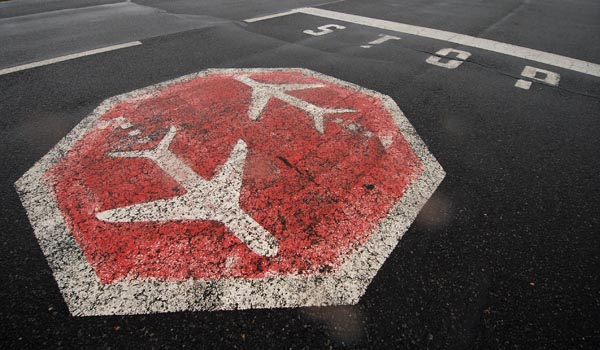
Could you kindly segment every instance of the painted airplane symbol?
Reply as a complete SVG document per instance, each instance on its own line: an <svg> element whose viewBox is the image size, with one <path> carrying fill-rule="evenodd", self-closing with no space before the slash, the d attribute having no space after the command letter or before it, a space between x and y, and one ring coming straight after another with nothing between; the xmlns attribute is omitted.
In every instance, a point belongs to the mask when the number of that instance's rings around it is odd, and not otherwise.
<svg viewBox="0 0 600 350"><path fill-rule="evenodd" d="M237 237L256 253L268 257L276 255L278 251L278 243L275 238L240 207L239 200L242 181L243 170L247 153L247 146L243 140L238 141L225 164L221 166L220 171L210 180L206 180L200 176L185 163L168 149L176 133L176 128L172 125L167 134L154 149L138 151L114 152L108 155L112 157L135 158L146 158L151 160L180 184L187 192L182 195L167 199L163 199L112 209L101 212L96 215L98 219L108 222L160 222L176 220L209 220L221 222Z"/></svg>
<svg viewBox="0 0 600 350"><path fill-rule="evenodd" d="M262 112L271 98L274 97L303 110L311 116L318 132L324 133L324 115L329 114L355 112L355 110L349 109L341 109L323 108L293 96L286 94L286 91L291 91L324 87L324 84L274 84L258 82L245 75L241 75L234 78L252 88L252 99L248 113L251 120L258 120Z"/></svg>

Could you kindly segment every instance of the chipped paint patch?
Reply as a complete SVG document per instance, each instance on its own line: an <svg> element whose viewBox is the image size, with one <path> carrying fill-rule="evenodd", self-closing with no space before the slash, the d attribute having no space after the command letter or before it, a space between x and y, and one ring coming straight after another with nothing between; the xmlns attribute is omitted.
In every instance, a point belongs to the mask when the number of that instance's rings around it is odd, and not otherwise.
<svg viewBox="0 0 600 350"><path fill-rule="evenodd" d="M305 69L211 69L112 98L99 106L15 184L62 294L73 315L129 314L189 310L213 310L355 304L421 208L445 175L391 97Z"/></svg>
<svg viewBox="0 0 600 350"><path fill-rule="evenodd" d="M393 136L389 135L379 135L379 139L382 145L386 150L389 149L393 142Z"/></svg>

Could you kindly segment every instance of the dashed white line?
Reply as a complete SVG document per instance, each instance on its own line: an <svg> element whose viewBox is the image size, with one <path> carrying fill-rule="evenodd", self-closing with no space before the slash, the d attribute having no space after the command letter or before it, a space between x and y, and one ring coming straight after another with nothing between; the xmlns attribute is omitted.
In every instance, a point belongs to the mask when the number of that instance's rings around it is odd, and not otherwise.
<svg viewBox="0 0 600 350"><path fill-rule="evenodd" d="M104 47L72 54L66 55L22 65L7 68L0 70L0 75L3 75L20 71L60 62L74 59L101 53L120 49L139 45L143 43L139 41L134 41L121 44Z"/></svg>
<svg viewBox="0 0 600 350"><path fill-rule="evenodd" d="M306 8L300 8L285 12L268 16L245 20L250 23L277 17L285 16L296 13L300 13L362 25L397 32L444 41L494 52L542 63L578 72L598 77L600 77L600 65L598 64L542 51L482 38L451 32L418 26L384 20L338 12L317 8L308 7Z"/></svg>

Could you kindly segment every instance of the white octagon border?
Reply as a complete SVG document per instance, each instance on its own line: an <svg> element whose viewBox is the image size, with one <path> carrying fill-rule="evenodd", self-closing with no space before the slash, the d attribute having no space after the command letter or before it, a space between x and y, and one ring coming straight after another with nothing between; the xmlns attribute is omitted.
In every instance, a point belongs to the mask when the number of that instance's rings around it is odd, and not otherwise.
<svg viewBox="0 0 600 350"><path fill-rule="evenodd" d="M371 281L411 224L422 207L444 178L445 173L394 101L389 96L303 68L274 68L232 69L209 69L110 98L102 102L89 116L85 118L14 184L25 208L36 236L72 316L88 316L207 310L222 310L337 305L357 303ZM184 281L170 282L158 279L134 280L125 280L110 284L101 283L68 229L54 200L54 196L43 182L42 175L64 156L95 122L116 103L127 100L144 98L158 89L173 84L213 74L255 73L276 71L294 71L362 92L382 100L401 132L423 164L424 170L417 180L406 189L403 196L363 246L347 258L339 269L326 275L312 276L289 275L284 277L269 277L258 279L229 279L209 281L189 279Z"/></svg>

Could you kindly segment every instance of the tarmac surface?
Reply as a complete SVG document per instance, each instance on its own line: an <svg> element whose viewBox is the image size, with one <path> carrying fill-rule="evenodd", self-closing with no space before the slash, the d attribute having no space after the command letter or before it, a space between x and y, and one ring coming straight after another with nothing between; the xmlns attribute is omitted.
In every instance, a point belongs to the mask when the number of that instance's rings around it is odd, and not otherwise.
<svg viewBox="0 0 600 350"><path fill-rule="evenodd" d="M491 2L463 0L333 1L192 1L10 1L0 4L0 70L122 43L142 41L137 45L0 75L1 186L0 305L0 345L4 348L156 348L327 349L331 348L434 349L596 349L600 347L600 132L600 2L580 0L572 1L511 0ZM13 184L107 98L212 68L304 68L390 96L447 174L355 305L159 313L78 317L72 316ZM516 56L514 51L502 53L430 37L400 32L373 19L451 32L546 52L590 63L584 72ZM258 18L306 7L359 16L369 25L299 12ZM526 65L539 70L530 77L521 76ZM453 50L449 57L439 53L444 47ZM463 51L471 54L464 60L457 55Z"/></svg>

